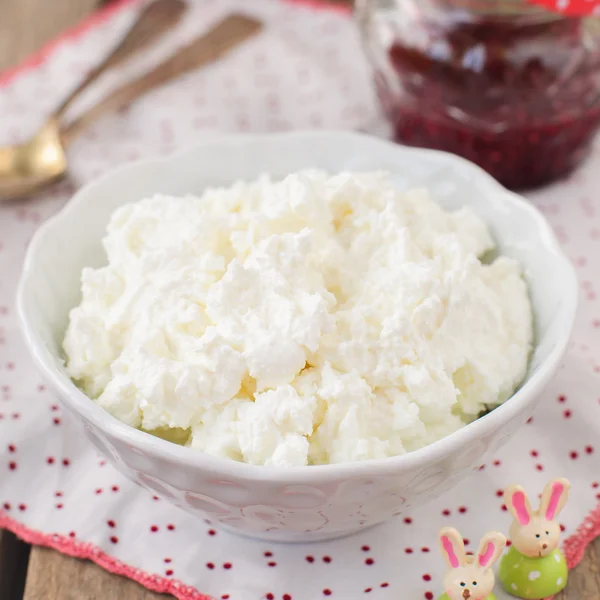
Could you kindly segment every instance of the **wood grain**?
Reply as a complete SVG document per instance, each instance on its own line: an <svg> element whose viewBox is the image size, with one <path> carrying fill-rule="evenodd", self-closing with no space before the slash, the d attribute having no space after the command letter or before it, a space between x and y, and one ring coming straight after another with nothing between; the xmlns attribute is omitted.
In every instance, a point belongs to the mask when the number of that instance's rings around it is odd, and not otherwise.
<svg viewBox="0 0 600 600"><path fill-rule="evenodd" d="M73 27L94 10L99 4L98 0L0 0L0 69L8 68L17 64L57 36L67 28Z"/></svg>
<svg viewBox="0 0 600 600"><path fill-rule="evenodd" d="M0 598L3 600L21 600L25 583L25 579L29 554L30 550L29 546L18 539L11 533L7 531L0 531Z"/></svg>
<svg viewBox="0 0 600 600"><path fill-rule="evenodd" d="M55 551L44 548L34 548L31 554L27 576L24 600L169 600L170 596L160 595L149 591L132 581L109 573L92 563L61 555Z"/></svg>
<svg viewBox="0 0 600 600"><path fill-rule="evenodd" d="M581 564L575 569L569 573L569 581L566 589L560 594L555 597L555 600L600 600L600 537L587 548L585 557Z"/></svg>

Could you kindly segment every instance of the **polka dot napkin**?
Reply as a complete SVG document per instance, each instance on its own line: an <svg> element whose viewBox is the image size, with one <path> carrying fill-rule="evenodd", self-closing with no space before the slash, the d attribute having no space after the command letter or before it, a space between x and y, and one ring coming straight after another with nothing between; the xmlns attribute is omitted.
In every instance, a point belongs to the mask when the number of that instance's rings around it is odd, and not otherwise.
<svg viewBox="0 0 600 600"><path fill-rule="evenodd" d="M321 598L392 600L431 599L440 592L443 561L437 550L436 533L442 525L455 525L464 536L468 549L475 549L480 536L488 529L508 530L509 521L500 492L509 482L522 482L534 497L549 478L566 474L573 483L572 498L561 516L571 565L579 559L584 545L600 531L600 517L592 512L600 497L600 305L597 298L600 287L600 150L568 181L532 195L531 200L546 214L578 270L581 287L581 308L569 354L534 417L512 443L461 486L430 505L401 516L389 524L338 541L306 545L280 545L237 538L184 513L125 480L90 447L75 423L68 419L36 374L18 331L13 300L26 245L39 224L62 207L77 186L128 160L164 154L221 131L275 131L297 128L357 129L367 127L378 118L368 72L351 19L342 11L277 0L192 0L188 18L149 54L100 82L99 90L80 102L80 110L97 96L190 39L235 7L257 15L268 23L264 33L222 61L147 96L130 109L105 119L77 141L71 152L71 180L33 201L0 206L0 523L28 540L96 561L104 567L136 579L148 587L188 599L273 600L313 600ZM130 23L136 11L136 1L122 4L65 38L31 62L28 69L3 75L0 86L0 143L24 138Z"/></svg>

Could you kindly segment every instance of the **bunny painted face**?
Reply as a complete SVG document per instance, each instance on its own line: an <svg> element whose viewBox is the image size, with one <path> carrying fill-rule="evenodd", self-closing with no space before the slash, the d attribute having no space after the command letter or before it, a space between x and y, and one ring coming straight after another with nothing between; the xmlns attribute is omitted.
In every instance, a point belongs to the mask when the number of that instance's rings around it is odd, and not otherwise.
<svg viewBox="0 0 600 600"><path fill-rule="evenodd" d="M534 558L548 556L558 547L561 533L560 525L554 520L566 503L570 486L567 480L562 478L553 480L547 484L543 492L538 511L532 511L528 497L521 486L509 486L505 493L505 503L514 520L510 528L510 538L516 549L523 555Z"/></svg>
<svg viewBox="0 0 600 600"><path fill-rule="evenodd" d="M439 535L439 539L441 550L449 568L443 580L444 590L451 600L484 600L494 590L495 578L491 567L501 554L506 544L506 539L501 533L491 532L485 535L482 539L476 556L471 556L466 554L462 537L455 528L443 528Z"/></svg>

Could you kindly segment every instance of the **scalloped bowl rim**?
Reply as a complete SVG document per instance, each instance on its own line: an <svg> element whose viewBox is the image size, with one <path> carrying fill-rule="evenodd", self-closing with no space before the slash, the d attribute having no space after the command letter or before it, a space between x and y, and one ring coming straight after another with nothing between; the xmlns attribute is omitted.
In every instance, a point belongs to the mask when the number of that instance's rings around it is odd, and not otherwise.
<svg viewBox="0 0 600 600"><path fill-rule="evenodd" d="M408 147L359 133L339 131L298 131L294 132L262 134L225 134L208 138L203 142L176 152L166 157L134 161L111 171L83 186L59 212L47 220L36 232L28 248L17 293L17 306L20 324L26 343L36 365L46 379L69 407L105 433L151 454L190 466L215 471L249 481L282 481L298 484L325 480L334 477L400 473L434 463L510 420L519 413L524 404L529 404L542 390L557 368L566 351L575 319L578 300L578 289L576 275L545 218L533 205L520 196L506 189L478 166L463 158L441 151ZM491 193L502 194L512 207L527 211L535 220L545 242L545 249L557 262L557 269L566 280L564 285L565 301L557 317L562 322L555 347L537 369L507 401L489 413L455 432L431 444L403 455L345 463L301 466L288 468L247 464L174 444L138 430L121 422L91 400L62 372L56 368L51 354L32 324L28 309L27 292L35 263L47 240L71 212L79 210L85 204L89 191L121 173L139 168L178 162L185 156L196 153L207 146L221 146L245 144L263 144L284 138L289 141L310 137L320 138L333 136L364 140L417 156L442 158L449 163L460 164L487 185Z"/></svg>

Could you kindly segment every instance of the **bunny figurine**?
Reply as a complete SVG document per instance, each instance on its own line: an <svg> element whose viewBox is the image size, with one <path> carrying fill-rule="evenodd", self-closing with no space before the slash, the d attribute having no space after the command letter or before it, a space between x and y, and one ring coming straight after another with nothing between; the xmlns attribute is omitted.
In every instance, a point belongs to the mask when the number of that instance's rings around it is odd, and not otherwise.
<svg viewBox="0 0 600 600"><path fill-rule="evenodd" d="M439 538L441 550L449 568L444 578L443 583L445 592L438 600L496 600L493 590L495 582L495 578L492 568L493 563L501 556L506 544L505 536L497 532L489 532L482 539L476 556L467 555L464 546L463 539L455 528L445 528L440 531Z"/></svg>
<svg viewBox="0 0 600 600"><path fill-rule="evenodd" d="M549 482L544 489L538 511L532 511L528 498L522 487L514 485L507 487L504 496L506 505L514 520L510 528L511 547L500 562L499 578L506 591L516 597L529 600L538 600L557 594L566 586L568 573L566 561L562 551L558 548L561 531L560 526L555 520L566 503L570 487L570 482L562 477Z"/></svg>

